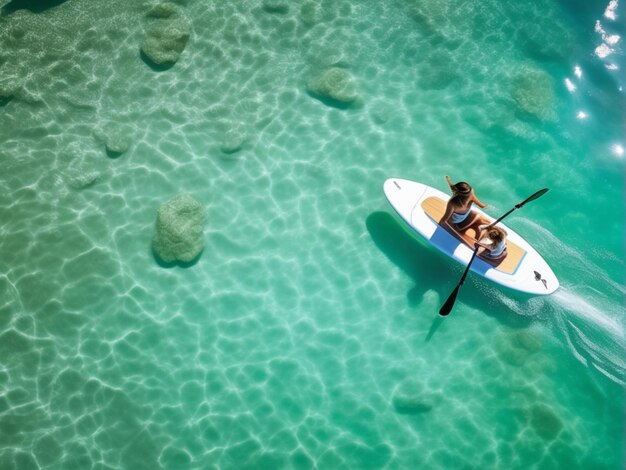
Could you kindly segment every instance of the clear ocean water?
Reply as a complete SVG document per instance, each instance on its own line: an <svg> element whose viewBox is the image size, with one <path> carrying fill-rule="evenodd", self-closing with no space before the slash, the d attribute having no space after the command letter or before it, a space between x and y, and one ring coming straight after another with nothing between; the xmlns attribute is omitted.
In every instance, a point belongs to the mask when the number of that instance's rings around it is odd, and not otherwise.
<svg viewBox="0 0 626 470"><path fill-rule="evenodd" d="M619 469L624 465L626 361L624 307L624 17L624 2L569 0L414 0L188 0L175 2L190 30L189 40L173 67L155 67L139 51L155 1L89 0L0 1L0 469L419 469ZM404 177L446 190L445 175L471 182L495 218L544 186L549 193L510 216L506 223L533 244L560 277L561 289L549 297L523 297L471 274L449 318L436 314L464 270L411 234L385 201L381 186L387 177ZM207 208L204 251L194 263L170 266L158 261L151 248L158 206L180 193L190 194ZM311 93L306 84L328 67L339 67L352 79L358 97L351 105L338 105ZM124 153L107 152L102 139L121 140Z"/></svg>

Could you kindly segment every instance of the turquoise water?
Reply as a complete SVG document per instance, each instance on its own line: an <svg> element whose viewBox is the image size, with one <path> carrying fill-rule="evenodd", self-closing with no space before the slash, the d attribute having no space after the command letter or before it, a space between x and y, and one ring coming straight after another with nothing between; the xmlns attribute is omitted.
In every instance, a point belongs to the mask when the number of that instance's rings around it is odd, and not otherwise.
<svg viewBox="0 0 626 470"><path fill-rule="evenodd" d="M83 0L36 2L1 0L0 35L0 469L14 468L429 469L614 469L623 467L626 370L624 308L624 8L621 3L570 1L264 1L177 1L191 34L176 64L157 68L139 53L153 1ZM549 193L510 216L506 223L536 247L560 278L561 288L551 297L522 297L471 274L450 316L442 320L436 313L464 269L409 233L385 201L381 184L391 175L415 180L446 190L444 175L471 182L492 216L499 216L540 188L549 187ZM150 250L158 207L180 193L189 193L207 208L204 251L194 263L170 266L159 261ZM333 65L348 72L359 98L347 106L329 101L306 91L310 79ZM107 136L123 145L121 155L104 149Z"/></svg>

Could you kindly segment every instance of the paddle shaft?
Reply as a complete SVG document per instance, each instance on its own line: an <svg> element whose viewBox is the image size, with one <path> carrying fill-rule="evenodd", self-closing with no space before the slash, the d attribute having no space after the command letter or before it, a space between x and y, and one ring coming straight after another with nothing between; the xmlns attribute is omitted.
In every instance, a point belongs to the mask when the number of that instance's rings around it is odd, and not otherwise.
<svg viewBox="0 0 626 470"><path fill-rule="evenodd" d="M475 243L475 248L468 264L460 280L459 285L463 284L466 278L472 264L477 255L477 251L479 250L480 246L478 243Z"/></svg>
<svg viewBox="0 0 626 470"><path fill-rule="evenodd" d="M454 290L450 295L438 313L442 316L447 316L451 311L454 304L459 291L464 282L472 264L477 254L477 252L480 247L476 242L472 256L458 284Z"/></svg>
<svg viewBox="0 0 626 470"><path fill-rule="evenodd" d="M477 254L477 252L480 246L476 242L474 251L470 260L459 282L438 313L442 316L447 316L451 311L453 307L460 288L463 284L473 262ZM545 188L538 191L519 204L516 204L513 208L489 225L494 226L514 211L522 207L527 203L541 196L547 192L549 188Z"/></svg>
<svg viewBox="0 0 626 470"><path fill-rule="evenodd" d="M494 226L506 217L516 210L524 206L526 203L538 198L547 192L548 188L543 189L538 191L522 202L516 205L510 210L500 217L495 221L488 225Z"/></svg>
<svg viewBox="0 0 626 470"><path fill-rule="evenodd" d="M489 225L493 225L494 226L517 209L519 208L516 206L510 210L492 223Z"/></svg>

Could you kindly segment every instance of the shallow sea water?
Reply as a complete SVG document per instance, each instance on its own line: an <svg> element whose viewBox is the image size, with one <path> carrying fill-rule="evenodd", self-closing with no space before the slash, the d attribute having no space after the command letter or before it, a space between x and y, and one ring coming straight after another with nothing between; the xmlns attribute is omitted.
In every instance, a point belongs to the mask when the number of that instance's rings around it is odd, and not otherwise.
<svg viewBox="0 0 626 470"><path fill-rule="evenodd" d="M148 9L158 2L82 0L37 2L1 0L0 27L0 469L14 468L431 469L621 468L624 461L624 388L626 384L624 297L624 102L623 5L616 2L418 1L177 1L191 25L191 36L176 65L164 71L150 66L139 54ZM551 192L507 218L507 223L538 249L559 277L562 287L552 297L523 297L470 275L450 316L442 320L436 313L464 269L411 234L385 201L381 184L394 175L446 189L445 175L471 182L496 218L543 186ZM197 262L187 266L164 266L151 251L157 208L179 193L190 193L208 209L205 248ZM334 106L307 93L308 80L331 65L345 69L354 78L360 98L352 106ZM93 133L113 125L131 142L128 151L113 159ZM242 149L229 154L221 150L234 142Z"/></svg>

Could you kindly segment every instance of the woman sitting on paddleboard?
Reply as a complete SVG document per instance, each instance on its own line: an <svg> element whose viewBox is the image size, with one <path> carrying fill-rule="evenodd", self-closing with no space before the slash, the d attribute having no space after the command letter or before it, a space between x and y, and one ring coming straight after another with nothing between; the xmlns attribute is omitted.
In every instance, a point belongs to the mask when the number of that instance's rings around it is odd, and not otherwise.
<svg viewBox="0 0 626 470"><path fill-rule="evenodd" d="M479 207L483 208L487 207L475 195L473 190L469 184L465 182L461 182L453 184L448 175L446 179L453 194L447 203L445 212L442 218L442 222L446 222L455 229L463 232L473 226L476 234L479 233L478 225L481 221L477 212L471 210L472 203L476 203Z"/></svg>
<svg viewBox="0 0 626 470"><path fill-rule="evenodd" d="M499 259L506 256L506 240L507 232L500 227L488 225L479 225L480 232L477 243L480 247L477 252L477 256L482 256L491 259Z"/></svg>

